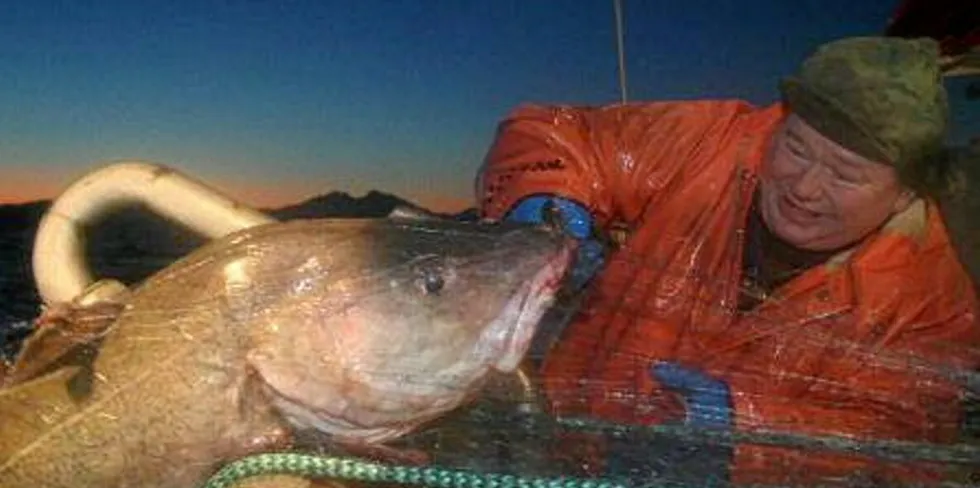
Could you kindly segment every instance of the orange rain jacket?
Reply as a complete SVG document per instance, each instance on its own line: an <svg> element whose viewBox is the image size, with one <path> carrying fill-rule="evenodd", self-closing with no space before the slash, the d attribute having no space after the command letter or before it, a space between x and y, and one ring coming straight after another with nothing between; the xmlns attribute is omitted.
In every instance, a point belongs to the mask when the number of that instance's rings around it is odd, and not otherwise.
<svg viewBox="0 0 980 488"><path fill-rule="evenodd" d="M771 134L785 114L781 104L759 109L741 101L684 101L634 104L596 108L528 105L518 108L502 122L479 175L477 187L482 217L500 220L519 200L534 194L553 194L577 201L591 210L600 229L625 223L630 235L596 278L582 309L547 355L541 372L548 404L555 414L591 415L620 422L654 423L683 418L679 398L659 388L648 372L652 359L677 361L727 381L732 392L736 428L770 429L810 435L842 435L940 442L956 440L961 390L948 374L980 367L976 293L950 242L934 203L920 200L860 246L792 279L749 313L735 310L742 276L743 235L759 168ZM731 473L735 482L771 482L782 473L813 472L813 476L846 475L863 466L857 458L794 452L783 448L744 445L737 447Z"/></svg>

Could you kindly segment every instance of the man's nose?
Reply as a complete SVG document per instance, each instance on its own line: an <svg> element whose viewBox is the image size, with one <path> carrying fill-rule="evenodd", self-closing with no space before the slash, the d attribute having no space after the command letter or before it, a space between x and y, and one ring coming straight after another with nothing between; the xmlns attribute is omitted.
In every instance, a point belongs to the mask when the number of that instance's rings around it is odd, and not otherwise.
<svg viewBox="0 0 980 488"><path fill-rule="evenodd" d="M792 193L802 200L811 200L816 198L820 195L823 185L824 171L823 164L815 163L810 165L802 172L791 186Z"/></svg>

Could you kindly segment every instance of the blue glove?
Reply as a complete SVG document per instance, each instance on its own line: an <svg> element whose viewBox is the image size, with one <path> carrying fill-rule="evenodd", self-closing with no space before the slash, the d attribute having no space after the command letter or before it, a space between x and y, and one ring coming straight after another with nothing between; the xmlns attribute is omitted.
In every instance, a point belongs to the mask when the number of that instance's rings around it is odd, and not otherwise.
<svg viewBox="0 0 980 488"><path fill-rule="evenodd" d="M523 200L508 213L504 220L509 221L536 224L544 223L546 218L546 205L553 205L558 209L564 230L580 241L576 261L571 273L572 285L577 289L586 283L604 263L604 246L594 238L593 230L594 220L589 211L579 204L563 198L551 196L533 196Z"/></svg>
<svg viewBox="0 0 980 488"><path fill-rule="evenodd" d="M631 484L641 484L659 481L678 486L728 486L730 464L734 450L729 444L716 442L710 439L691 439L635 431L611 440L609 444L606 475L624 479ZM662 362L653 365L650 372L655 379L665 387L676 391L684 396L687 406L686 424L695 427L729 427L731 423L730 393L727 385L696 370L683 367L676 363Z"/></svg>
<svg viewBox="0 0 980 488"><path fill-rule="evenodd" d="M730 428L732 424L732 410L730 389L726 383L711 377L697 370L684 367L676 363L670 362L658 362L651 367L651 374L660 384L680 394L684 397L686 405L686 424L697 427Z"/></svg>

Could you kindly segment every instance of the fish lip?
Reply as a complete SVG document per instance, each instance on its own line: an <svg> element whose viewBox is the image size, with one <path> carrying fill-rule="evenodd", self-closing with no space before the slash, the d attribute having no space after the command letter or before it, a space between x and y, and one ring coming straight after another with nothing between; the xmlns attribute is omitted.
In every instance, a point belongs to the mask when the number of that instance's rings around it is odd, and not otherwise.
<svg viewBox="0 0 980 488"><path fill-rule="evenodd" d="M411 411L406 419L393 418L383 421L368 423L360 422L355 418L342 412L309 404L294 396L283 392L273 384L263 381L262 387L267 398L275 410L294 428L309 428L339 439L373 443L389 441L398 438L423 423L438 417L455 408L462 401L456 400L441 404L430 395L420 395L415 397L415 407L422 406Z"/></svg>
<svg viewBox="0 0 980 488"><path fill-rule="evenodd" d="M525 285L521 287L512 295L511 299L522 298L521 309L527 307L530 298L546 294L553 297L561 287L574 258L578 245L578 241L573 239L569 240L563 239L558 246L558 251L553 255L548 257L535 274L534 278Z"/></svg>
<svg viewBox="0 0 980 488"><path fill-rule="evenodd" d="M380 442L398 437L404 429L404 425L400 425L396 423L380 423L376 425L365 425L347 416L332 411L307 404L292 396L284 393L270 383L263 382L263 388L272 405L283 418L292 426L298 428L309 428L338 438L353 439L370 442Z"/></svg>
<svg viewBox="0 0 980 488"><path fill-rule="evenodd" d="M540 323L547 311L555 302L573 258L578 242L565 240L558 248L557 252L549 253L543 265L537 268L532 279L520 286L509 298L507 304L494 321L500 321L508 331L505 337L499 339L498 348L484 352L490 354L489 363L496 371L505 372L515 370L527 352ZM489 325L488 330L492 331L499 328L495 325Z"/></svg>
<svg viewBox="0 0 980 488"><path fill-rule="evenodd" d="M539 288L548 289L552 292L556 292L561 287L574 258L575 253L579 247L578 241L574 239L562 241L557 255L548 260L545 266L549 274ZM540 293L540 290L535 291Z"/></svg>

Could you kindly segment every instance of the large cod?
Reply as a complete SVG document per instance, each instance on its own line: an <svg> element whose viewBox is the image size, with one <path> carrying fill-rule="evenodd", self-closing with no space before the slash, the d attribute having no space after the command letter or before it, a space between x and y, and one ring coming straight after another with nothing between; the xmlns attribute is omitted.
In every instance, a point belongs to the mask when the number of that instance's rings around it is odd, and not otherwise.
<svg viewBox="0 0 980 488"><path fill-rule="evenodd" d="M363 220L303 220L270 224L241 231L212 242L171 265L133 289L112 318L92 356L8 384L0 394L0 487L116 487L183 488L199 486L224 463L248 454L280 447L295 431L314 429L343 444L375 446L405 434L465 403L493 371L514 371L567 271L574 243L554 228L395 218Z"/></svg>

